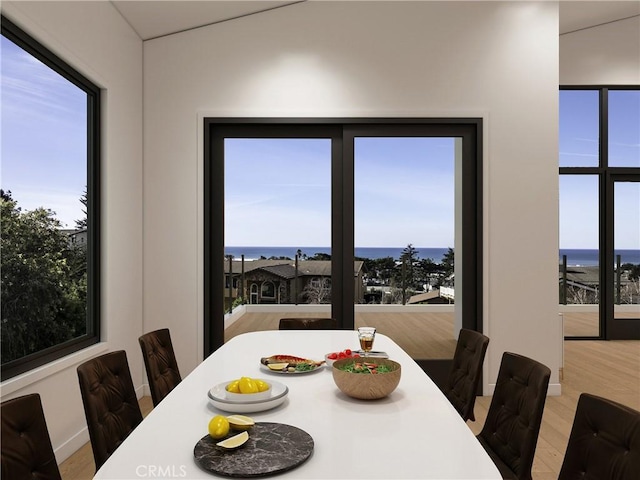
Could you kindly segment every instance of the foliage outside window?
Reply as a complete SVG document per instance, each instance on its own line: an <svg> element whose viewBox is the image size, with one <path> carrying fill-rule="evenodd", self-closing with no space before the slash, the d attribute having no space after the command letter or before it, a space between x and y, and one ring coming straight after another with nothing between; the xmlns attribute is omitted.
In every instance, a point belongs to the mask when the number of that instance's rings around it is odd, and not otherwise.
<svg viewBox="0 0 640 480"><path fill-rule="evenodd" d="M98 342L98 245L97 218L99 89L55 55L2 16L2 181L0 193L1 263L1 334L2 380L6 379Z"/></svg>

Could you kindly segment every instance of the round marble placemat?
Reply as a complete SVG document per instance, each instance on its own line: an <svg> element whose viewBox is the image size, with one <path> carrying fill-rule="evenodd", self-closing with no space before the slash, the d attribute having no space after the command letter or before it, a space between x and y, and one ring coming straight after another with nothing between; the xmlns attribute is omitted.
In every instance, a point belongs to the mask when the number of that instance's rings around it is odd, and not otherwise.
<svg viewBox="0 0 640 480"><path fill-rule="evenodd" d="M294 426L278 423L258 422L249 431L249 440L242 446L234 450L225 450L215 445L221 440L214 440L208 434L199 440L194 449L194 457L197 464L206 471L220 475L231 477L258 477L276 474L293 469L308 459L313 451L314 441L308 433Z"/></svg>

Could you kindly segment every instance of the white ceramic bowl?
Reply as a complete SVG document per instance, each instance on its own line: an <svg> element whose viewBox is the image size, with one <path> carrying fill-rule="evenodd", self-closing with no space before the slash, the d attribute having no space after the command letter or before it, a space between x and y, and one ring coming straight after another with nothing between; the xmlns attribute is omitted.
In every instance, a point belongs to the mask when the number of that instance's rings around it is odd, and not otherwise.
<svg viewBox="0 0 640 480"><path fill-rule="evenodd" d="M208 393L209 400L213 407L217 409L232 413L251 413L265 411L276 407L282 404L286 399L288 395L288 386L275 381L269 382L272 386L272 396L265 400L248 401L244 398L238 401L226 399L226 385L231 382L225 382L217 385L210 389ZM247 394L241 396L246 397Z"/></svg>
<svg viewBox="0 0 640 480"><path fill-rule="evenodd" d="M224 391L226 399L231 401L242 402L250 402L266 400L272 397L272 387L271 382L263 379L259 379L268 384L269 388L263 392L251 393L247 394L243 393L236 393L230 392L226 390L226 386L233 381L227 382L224 386Z"/></svg>
<svg viewBox="0 0 640 480"><path fill-rule="evenodd" d="M329 359L327 356L331 354L326 354L325 357L325 362L328 367L331 367L333 364L337 359Z"/></svg>

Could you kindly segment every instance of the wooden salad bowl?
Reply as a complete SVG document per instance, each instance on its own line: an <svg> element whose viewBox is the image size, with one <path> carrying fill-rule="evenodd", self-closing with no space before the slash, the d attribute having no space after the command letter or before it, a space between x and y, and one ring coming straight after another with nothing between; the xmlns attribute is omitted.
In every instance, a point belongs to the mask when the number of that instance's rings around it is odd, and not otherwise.
<svg viewBox="0 0 640 480"><path fill-rule="evenodd" d="M398 385L401 377L401 365L393 360L378 358L371 358L367 359L361 358L347 358L336 360L332 366L333 379L339 389L348 396L359 399L370 400L386 397L394 391ZM365 362L374 364L387 366L391 371L384 373L355 373L343 370L344 367L357 362Z"/></svg>

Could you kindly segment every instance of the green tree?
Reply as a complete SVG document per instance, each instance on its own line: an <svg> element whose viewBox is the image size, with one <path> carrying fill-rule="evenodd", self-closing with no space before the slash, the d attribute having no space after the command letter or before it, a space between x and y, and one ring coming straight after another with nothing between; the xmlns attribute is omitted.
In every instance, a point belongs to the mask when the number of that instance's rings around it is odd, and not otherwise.
<svg viewBox="0 0 640 480"><path fill-rule="evenodd" d="M416 266L416 272L417 281L421 284L432 284L432 278L435 277L440 270L440 266L434 262L430 257L425 259L421 259Z"/></svg>
<svg viewBox="0 0 640 480"><path fill-rule="evenodd" d="M455 262L454 249L449 246L447 253L445 253L442 259L441 266L441 270L440 277L441 275L440 285L454 286L454 277L453 279Z"/></svg>
<svg viewBox="0 0 640 480"><path fill-rule="evenodd" d="M408 244L403 250L400 256L400 265L398 265L396 273L396 282L402 292L402 304L405 304L407 299L407 292L410 290L416 290L416 266L418 263L418 255L419 251L414 248L412 244Z"/></svg>
<svg viewBox="0 0 640 480"><path fill-rule="evenodd" d="M315 253L314 254L314 255L308 258L308 260L321 261L327 261L331 260L331 255L325 253L319 252Z"/></svg>
<svg viewBox="0 0 640 480"><path fill-rule="evenodd" d="M86 229L87 227L87 207L88 203L87 194L87 190L85 186L85 189L80 199L80 201L84 207L82 211L84 215L85 216L81 219L77 219L76 222L76 229L80 230L82 229Z"/></svg>
<svg viewBox="0 0 640 480"><path fill-rule="evenodd" d="M0 227L2 234L0 238L2 287L1 294L1 327L2 364L71 339L86 331L86 259L82 268L82 259L86 253L70 246L66 235L60 229L61 225L51 210L40 208L23 212L9 192L0 191Z"/></svg>

